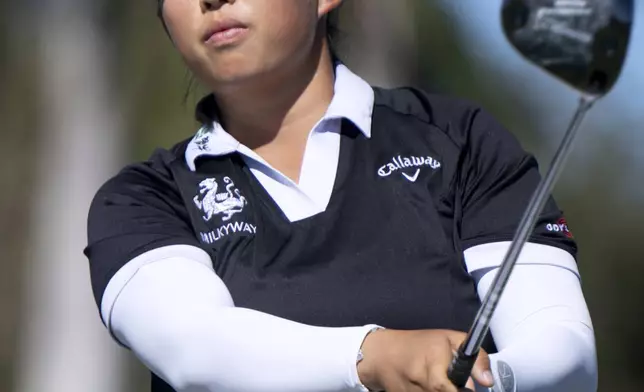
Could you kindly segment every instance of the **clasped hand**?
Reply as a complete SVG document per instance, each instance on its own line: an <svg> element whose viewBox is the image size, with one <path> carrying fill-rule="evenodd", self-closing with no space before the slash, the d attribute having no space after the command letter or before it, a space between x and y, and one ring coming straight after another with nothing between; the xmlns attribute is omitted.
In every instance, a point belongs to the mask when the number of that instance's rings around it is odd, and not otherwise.
<svg viewBox="0 0 644 392"><path fill-rule="evenodd" d="M358 373L362 384L373 391L402 392L461 392L450 381L446 375L454 353L465 338L465 333L448 330L422 330L408 331L384 329L375 331L366 336L362 346L363 359L358 365ZM474 381L484 387L493 387L493 381L488 354L481 350L473 369L472 374L466 386L468 390L475 391Z"/></svg>

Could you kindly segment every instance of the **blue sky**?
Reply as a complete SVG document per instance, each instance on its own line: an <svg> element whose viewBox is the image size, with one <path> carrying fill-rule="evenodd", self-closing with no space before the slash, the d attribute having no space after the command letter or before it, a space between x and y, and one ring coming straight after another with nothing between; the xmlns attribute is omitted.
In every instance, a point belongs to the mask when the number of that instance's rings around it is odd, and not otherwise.
<svg viewBox="0 0 644 392"><path fill-rule="evenodd" d="M501 0L442 0L446 12L454 15L462 21L464 42L468 43L470 54L483 61L508 76L508 81L524 88L527 95L535 97L534 104L541 108L547 115L546 132L553 132L553 144L551 148L555 148L561 137L554 137L562 134L577 104L578 94L531 65L521 58L507 42L500 28L500 8ZM616 123L632 132L622 132L618 135L620 146L644 166L644 153L640 151L644 146L644 1L636 0L636 11L635 26L628 59L620 79L610 94L602 99L588 115L580 142L591 137L594 132L610 132ZM582 148L576 160L581 159L585 149Z"/></svg>

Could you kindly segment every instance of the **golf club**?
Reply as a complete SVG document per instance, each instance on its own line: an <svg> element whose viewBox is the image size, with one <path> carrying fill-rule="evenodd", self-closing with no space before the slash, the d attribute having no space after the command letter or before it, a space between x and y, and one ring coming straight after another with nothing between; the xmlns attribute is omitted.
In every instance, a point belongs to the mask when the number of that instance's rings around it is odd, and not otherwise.
<svg viewBox="0 0 644 392"><path fill-rule="evenodd" d="M633 22L634 0L503 0L501 17L504 33L512 45L529 61L580 92L581 96L579 105L546 174L532 196L509 248L466 338L455 355L448 372L448 377L456 387L463 388L467 382L483 341L489 330L490 322L517 259L564 166L584 116L597 100L605 95L612 89L620 74L625 60ZM501 385L497 391L512 392L515 388L514 381L510 380L506 385Z"/></svg>

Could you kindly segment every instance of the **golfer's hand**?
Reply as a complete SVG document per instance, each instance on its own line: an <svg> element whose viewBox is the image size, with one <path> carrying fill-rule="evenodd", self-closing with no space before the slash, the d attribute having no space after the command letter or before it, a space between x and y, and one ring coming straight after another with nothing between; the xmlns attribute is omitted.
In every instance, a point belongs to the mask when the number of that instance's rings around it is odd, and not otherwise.
<svg viewBox="0 0 644 392"><path fill-rule="evenodd" d="M358 371L361 382L368 388L375 391L400 392L458 392L457 388L448 379L447 374L453 355L465 337L464 333L447 330L426 330L406 331L385 329L374 331L367 336L362 347L363 359L358 365ZM489 360L487 353L481 351L472 371L472 378L468 381L467 388L474 391L474 380L482 386L492 387L493 383Z"/></svg>

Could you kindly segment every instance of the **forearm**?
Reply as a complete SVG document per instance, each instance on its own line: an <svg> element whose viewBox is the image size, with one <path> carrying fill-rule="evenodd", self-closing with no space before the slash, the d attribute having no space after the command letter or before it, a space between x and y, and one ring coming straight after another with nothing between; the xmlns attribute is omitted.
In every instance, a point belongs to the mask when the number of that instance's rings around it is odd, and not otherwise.
<svg viewBox="0 0 644 392"><path fill-rule="evenodd" d="M498 353L490 356L497 384L512 383L509 374L499 367L499 361L506 363L512 369L518 392L568 392L573 391L586 392L597 391L597 368L593 332L585 325L578 322L560 322L525 330L517 331L517 339ZM503 381L504 374L508 377Z"/></svg>
<svg viewBox="0 0 644 392"><path fill-rule="evenodd" d="M576 264L570 255L563 251L552 247L534 244L527 244L503 294L491 323L491 331L500 352L491 356L494 366L500 361L507 363L513 372L518 392L567 392L571 391L590 392L597 390L597 368L595 346L592 324L580 285ZM479 296L484 298L491 286L496 270L507 249L506 245L499 243L466 251L467 267L478 280L477 285Z"/></svg>
<svg viewBox="0 0 644 392"><path fill-rule="evenodd" d="M356 356L362 341L371 327L339 328L326 328L304 325L252 310L235 308L223 283L209 270L201 264L180 258L169 258L141 267L120 292L111 311L110 326L115 336L138 356L142 362L178 391L245 391L249 392L362 391L356 369Z"/></svg>

